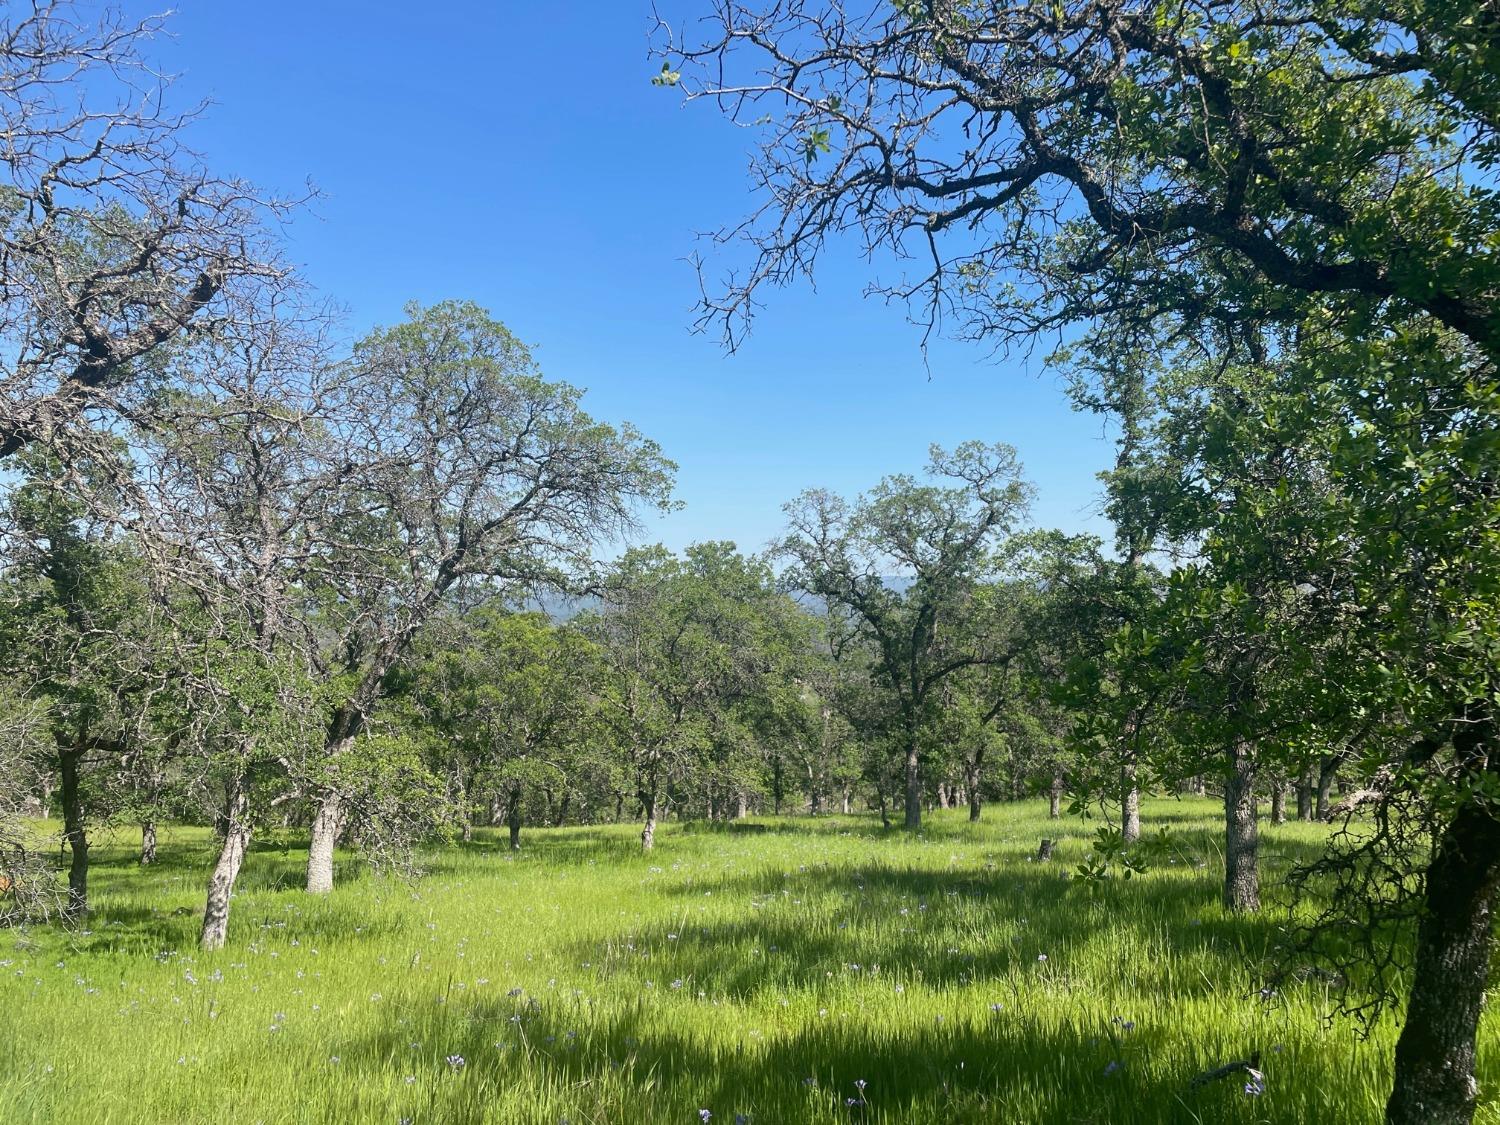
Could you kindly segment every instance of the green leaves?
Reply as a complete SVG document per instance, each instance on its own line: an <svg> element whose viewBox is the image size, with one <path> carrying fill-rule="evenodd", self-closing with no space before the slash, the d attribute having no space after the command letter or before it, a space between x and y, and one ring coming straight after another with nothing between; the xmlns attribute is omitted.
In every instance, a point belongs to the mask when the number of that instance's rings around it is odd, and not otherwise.
<svg viewBox="0 0 1500 1125"><path fill-rule="evenodd" d="M809 130L803 138L801 145L802 157L805 165L809 167L815 162L819 155L829 153L831 149L831 131L827 128L815 128Z"/></svg>

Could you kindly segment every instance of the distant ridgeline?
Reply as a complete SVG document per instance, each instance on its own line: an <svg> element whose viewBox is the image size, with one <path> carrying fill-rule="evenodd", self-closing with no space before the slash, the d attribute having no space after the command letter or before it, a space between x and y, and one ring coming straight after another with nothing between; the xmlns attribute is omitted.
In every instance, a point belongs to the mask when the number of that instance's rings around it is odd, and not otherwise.
<svg viewBox="0 0 1500 1125"><path fill-rule="evenodd" d="M584 612L600 607L601 599L596 595L575 596L556 593L534 595L516 603L515 608L520 612L540 612L557 622L565 622ZM821 600L795 592L792 596L797 603L813 613L823 613L824 607ZM906 576L887 576L883 580L888 587L899 592L904 592L914 580Z"/></svg>

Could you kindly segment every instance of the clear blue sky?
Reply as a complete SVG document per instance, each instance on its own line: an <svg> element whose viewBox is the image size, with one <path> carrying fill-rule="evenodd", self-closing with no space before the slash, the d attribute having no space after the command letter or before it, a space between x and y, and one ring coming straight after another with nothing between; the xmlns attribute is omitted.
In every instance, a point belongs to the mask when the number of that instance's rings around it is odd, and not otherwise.
<svg viewBox="0 0 1500 1125"><path fill-rule="evenodd" d="M353 332L396 319L407 300L474 299L535 347L546 374L589 388L588 407L600 419L633 421L678 462L682 511L650 525L644 537L678 547L697 539L728 538L753 551L779 532L782 503L809 485L856 493L887 473L919 470L930 442L1005 441L1016 446L1039 493L1034 523L1106 535L1094 476L1111 456L1098 420L1073 413L1052 373L988 358L974 346L941 342L930 350L930 377L903 311L861 297L867 267L850 252L828 258L815 293L804 287L772 293L745 347L729 356L714 337L690 333L697 280L685 257L703 247L694 234L736 221L751 203L745 171L750 139L706 105L682 106L678 93L649 85L648 0L579 0L571 4L319 2L187 0L157 48L163 67L179 75L177 95L216 103L193 136L216 168L289 193L310 179L325 195L290 231L290 253L317 287L347 307ZM660 0L664 17L688 16L702 0ZM131 0L128 11L156 10Z"/></svg>

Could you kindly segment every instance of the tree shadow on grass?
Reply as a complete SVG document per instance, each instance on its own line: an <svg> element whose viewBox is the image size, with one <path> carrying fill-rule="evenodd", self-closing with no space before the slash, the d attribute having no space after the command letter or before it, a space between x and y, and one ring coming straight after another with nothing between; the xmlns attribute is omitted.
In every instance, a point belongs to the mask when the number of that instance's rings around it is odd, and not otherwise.
<svg viewBox="0 0 1500 1125"><path fill-rule="evenodd" d="M1193 1089L1192 1077L1226 1060L1224 1043L1187 1044L1162 1032L1126 1030L1103 1021L1078 1021L1004 1012L916 1024L863 1019L857 1012L835 1013L789 1033L763 1034L754 1016L725 1012L736 1026L698 1035L673 1023L703 1021L704 1013L644 1005L600 1018L575 999L519 996L418 1013L399 1031L386 1029L342 1047L342 1066L372 1075L410 1066L442 1081L389 1110L418 1122L557 1122L559 1110L568 1121L691 1121L707 1108L716 1122L937 1122L1116 1123L1351 1121L1330 1059L1302 1060L1294 1079L1290 1057L1264 1063L1270 1095L1249 1099L1242 1089L1243 1077ZM498 1091L548 1089L552 1103L518 1115L512 1105L492 1116L485 1097L465 1097L465 1082ZM407 1041L415 1033L429 1037L415 1058Z"/></svg>
<svg viewBox="0 0 1500 1125"><path fill-rule="evenodd" d="M1113 957L1130 930L1138 947L1215 970L1213 988L1227 976L1242 980L1247 997L1260 987L1286 921L1281 911L1239 918L1222 911L1199 879L1180 876L1107 885L1069 880L1056 866L938 871L915 867L860 864L692 880L662 892L683 902L682 912L604 940L576 942L569 955L610 975L623 974L660 987L679 979L687 989L747 1002L823 987L831 980L868 980L873 973L892 983L919 983L930 988L989 985L1002 997L1023 980L1038 975L1070 988L1072 957ZM695 921L687 908L709 896L744 903L739 918ZM1163 965L1133 965L1132 975L1150 978Z"/></svg>

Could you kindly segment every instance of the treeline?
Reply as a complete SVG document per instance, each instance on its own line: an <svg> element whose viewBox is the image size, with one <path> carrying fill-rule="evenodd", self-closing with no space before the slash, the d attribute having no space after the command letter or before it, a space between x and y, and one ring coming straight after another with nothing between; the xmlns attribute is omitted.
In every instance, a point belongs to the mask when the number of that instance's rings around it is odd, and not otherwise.
<svg viewBox="0 0 1500 1125"><path fill-rule="evenodd" d="M985 797L1059 791L1067 770L1068 712L1057 701L1068 646L1065 571L1108 569L1093 543L1016 530L1028 498L1011 450L974 444L934 455L928 482L893 476L851 504L814 491L788 506L792 529L767 557L743 556L730 542L630 549L610 565L560 568L562 537L537 533L579 505L595 505L570 530L579 548L623 518L623 491L563 494L520 508L511 497L562 458L586 455L640 493L666 480L655 453L564 410L534 468L516 469L526 442L471 425L441 458L431 454L433 403L411 423L371 427L371 403L359 397L358 458L338 436L350 420L302 401L296 425L244 424L247 405L224 393L194 432L176 427L149 487L200 501L178 509L156 504L155 542L100 521L67 488L56 460L28 450L2 510L8 559L0 578L0 669L6 674L7 774L32 811L60 813L71 858L63 914L76 920L88 910L89 842L102 827L141 826L141 863L152 863L162 821L213 825L221 850L209 884L202 941L223 943L232 891L253 832L268 825L308 829L307 889L331 889L333 845L345 838L377 864L405 864L413 843L503 823L515 848L525 826L639 819L649 849L659 820L875 807L916 827L925 804L967 803L976 818ZM441 392L451 401L553 404L563 388L492 367L492 355L451 338L508 339L471 306L441 306L375 338L412 344L371 377L387 405L428 361L427 342L444 338ZM51 875L18 845L7 868L12 907L46 905ZM526 474L504 499L475 512L453 502L473 491L463 465L498 448L490 489ZM515 605L544 586L593 592L594 607L563 622ZM530 520L530 543L512 537L519 511ZM346 365L342 386L366 377Z"/></svg>

